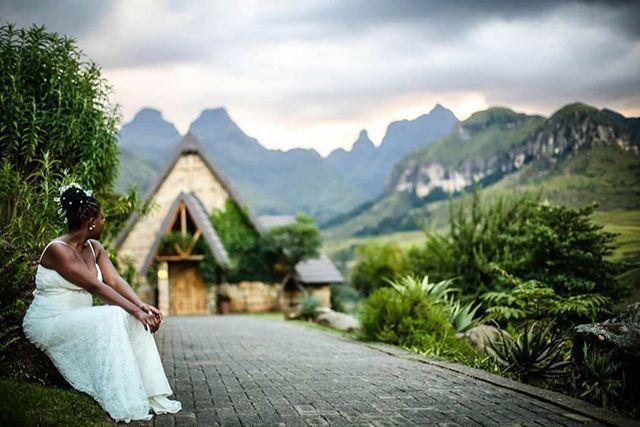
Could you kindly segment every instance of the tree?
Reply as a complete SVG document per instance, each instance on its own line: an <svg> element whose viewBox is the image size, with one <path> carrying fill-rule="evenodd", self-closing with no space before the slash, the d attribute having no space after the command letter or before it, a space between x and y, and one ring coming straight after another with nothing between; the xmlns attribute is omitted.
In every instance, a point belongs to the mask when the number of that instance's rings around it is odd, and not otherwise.
<svg viewBox="0 0 640 427"><path fill-rule="evenodd" d="M614 251L616 234L604 231L602 226L595 224L591 218L595 205L590 205L577 209L549 204L541 199L541 193L525 193L507 197L501 196L489 202L481 200L478 191L474 189L471 205L466 207L464 197L456 210L451 201L450 230L446 236L427 236L427 241L422 247L410 249L407 261L407 268L411 273L421 275L428 274L436 280L458 278L458 284L467 300L471 300L488 291L500 291L511 289L512 285L500 274L496 273L495 265L524 282L534 280L549 286L558 297L565 298L585 294L599 294L614 302L627 294L629 289L617 282L616 277L625 267L626 263L609 261L608 256Z"/></svg>
<svg viewBox="0 0 640 427"><path fill-rule="evenodd" d="M276 270L284 274L283 284L293 277L295 265L299 262L321 255L319 251L321 244L320 233L312 217L303 213L298 213L295 218L297 222L271 228L264 236L267 246L280 255L278 260L275 265Z"/></svg>
<svg viewBox="0 0 640 427"><path fill-rule="evenodd" d="M372 292L381 287L389 287L386 277L391 280L396 279L403 270L404 251L399 245L391 242L387 243L379 243L375 241L369 241L357 247L356 252L356 261L351 273L350 281L353 287L365 296L369 296Z"/></svg>

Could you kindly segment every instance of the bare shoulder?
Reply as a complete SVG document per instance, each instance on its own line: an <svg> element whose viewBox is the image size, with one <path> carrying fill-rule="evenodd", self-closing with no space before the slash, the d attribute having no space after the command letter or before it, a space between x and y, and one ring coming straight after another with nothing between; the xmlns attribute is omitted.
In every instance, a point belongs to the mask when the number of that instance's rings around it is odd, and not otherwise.
<svg viewBox="0 0 640 427"><path fill-rule="evenodd" d="M102 245L98 240L92 239L88 239L88 240L94 249L96 253L96 258L99 258L102 253L106 253L106 251Z"/></svg>
<svg viewBox="0 0 640 427"><path fill-rule="evenodd" d="M41 265L46 268L52 268L52 266L58 265L61 263L72 262L76 259L71 249L64 244L60 243L49 244L44 253L40 262Z"/></svg>

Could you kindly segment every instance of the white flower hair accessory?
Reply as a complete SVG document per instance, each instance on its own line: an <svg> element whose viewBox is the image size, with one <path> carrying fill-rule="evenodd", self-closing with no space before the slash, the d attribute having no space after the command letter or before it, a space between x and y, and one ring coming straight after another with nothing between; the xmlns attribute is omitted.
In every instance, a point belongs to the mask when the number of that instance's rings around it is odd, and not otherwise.
<svg viewBox="0 0 640 427"><path fill-rule="evenodd" d="M67 223L67 219L64 213L64 206L62 202L66 196L61 196L70 188L76 188L84 192L84 194L88 197L92 196L92 190L86 190L82 188L79 184L74 182L67 185L64 185L59 188L60 197L55 197L54 201L58 203L59 207L57 211L64 223ZM83 204L83 200L80 200L79 204ZM69 203L72 204L72 202Z"/></svg>

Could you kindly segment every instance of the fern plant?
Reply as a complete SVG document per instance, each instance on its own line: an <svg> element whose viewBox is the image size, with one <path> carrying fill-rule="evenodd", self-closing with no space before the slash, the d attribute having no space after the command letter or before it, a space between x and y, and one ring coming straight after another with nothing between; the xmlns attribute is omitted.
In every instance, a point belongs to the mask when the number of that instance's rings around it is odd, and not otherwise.
<svg viewBox="0 0 640 427"><path fill-rule="evenodd" d="M551 378L561 377L567 374L570 363L566 348L568 340L565 336L551 332L549 325L544 325L540 322L535 321L530 323L526 322L522 331L514 338L502 329L498 329L500 333L500 337L497 342L487 341L489 353L501 364L506 372L515 374L520 381L527 383L539 383Z"/></svg>
<svg viewBox="0 0 640 427"><path fill-rule="evenodd" d="M497 291L484 293L481 298L490 306L486 311L489 320L507 321L520 320L559 320L559 324L565 325L583 321L594 321L598 316L607 312L607 307L610 302L610 298L597 294L584 294L561 297L549 286L536 280L529 280L524 282L518 278L513 276L493 263L492 269L504 277L514 287L507 291Z"/></svg>

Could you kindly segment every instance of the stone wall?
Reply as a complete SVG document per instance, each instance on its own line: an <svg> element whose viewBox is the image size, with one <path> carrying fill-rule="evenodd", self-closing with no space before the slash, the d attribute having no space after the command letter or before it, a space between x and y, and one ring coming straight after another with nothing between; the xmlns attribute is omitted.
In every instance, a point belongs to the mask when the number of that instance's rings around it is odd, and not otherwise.
<svg viewBox="0 0 640 427"><path fill-rule="evenodd" d="M243 281L231 284L227 283L217 285L217 290L221 292L225 292L231 297L230 312L254 312L277 311L280 309L279 302L279 298L281 283L266 283L258 281ZM212 286L209 291L210 297L210 311L211 309L211 300L215 301L216 286ZM214 302L212 312L215 312L215 302Z"/></svg>

